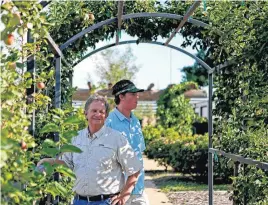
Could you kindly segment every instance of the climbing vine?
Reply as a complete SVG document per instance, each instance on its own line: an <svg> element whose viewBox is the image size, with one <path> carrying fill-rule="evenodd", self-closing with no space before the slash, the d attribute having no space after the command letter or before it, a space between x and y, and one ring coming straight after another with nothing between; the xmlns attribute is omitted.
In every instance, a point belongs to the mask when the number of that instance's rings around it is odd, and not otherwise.
<svg viewBox="0 0 268 205"><path fill-rule="evenodd" d="M71 195L57 182L47 180L44 174L34 172L35 161L39 160L41 153L48 154L36 148L46 138L52 138L41 130L53 116L60 116L63 120L72 117L72 109L70 103L73 90L69 79L73 74L72 68L64 66L62 72L62 102L67 110L62 112L57 110L50 115L46 114L47 108L50 112L53 107L54 88L53 67L54 57L45 38L47 30L57 44L61 45L80 31L94 24L117 16L117 2L111 1L53 1L45 11L37 2L15 1L7 1L0 7L4 10L1 19L5 26L0 39L5 43L4 48L7 52L1 54L1 106L2 110L1 133L1 170L2 203L28 203L39 198L40 194L65 195ZM221 149L257 159L266 160L266 149L262 146L266 141L261 141L261 133L266 136L268 105L267 97L268 55L268 19L268 2L262 1L207 1L205 7L203 2L192 17L209 24L208 28L198 27L187 22L177 35L182 35L184 39L182 47L191 46L198 51L203 50L206 55L204 59L212 67L225 62L230 62L229 66L215 72L214 85L216 89L214 94L215 108L215 134L214 138L215 146ZM137 36L137 43L142 41L155 40L160 36L166 38L178 25L180 21L161 18L139 18L123 21L122 29L131 36ZM239 196L246 194L253 196L246 199L248 203L257 204L267 201L267 173L257 170L257 174L261 175L264 180L257 180L253 174L255 168L245 166L243 174L234 179L234 186ZM96 43L103 40L113 38L117 31L116 22L87 34L63 51L67 61L71 64L78 62L88 51L89 47L94 48ZM188 1L168 1L164 2L150 1L125 1L124 14L143 12L163 12L183 15L194 2ZM34 139L27 129L31 123L31 112L38 109L37 136L40 141ZM37 69L35 75L25 71L26 60L32 56L36 57ZM35 41L31 43L25 43L27 30L31 30L32 37ZM64 127L65 120L54 122L51 132L59 131L54 127L60 125ZM26 93L26 89L34 89L35 93L29 97ZM71 131L79 129L82 125L72 118L77 124ZM261 189L248 189L249 182ZM48 143L46 148L56 148ZM78 112L76 119L82 119ZM236 201L241 204L241 196ZM246 136L252 136L249 140ZM233 146L227 147L228 143ZM71 132L69 136L75 133Z"/></svg>

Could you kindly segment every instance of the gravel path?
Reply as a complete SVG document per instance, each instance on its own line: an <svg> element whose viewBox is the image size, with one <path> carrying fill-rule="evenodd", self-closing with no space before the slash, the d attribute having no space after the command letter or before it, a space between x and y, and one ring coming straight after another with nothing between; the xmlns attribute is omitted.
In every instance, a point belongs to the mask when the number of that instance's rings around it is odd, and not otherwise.
<svg viewBox="0 0 268 205"><path fill-rule="evenodd" d="M166 194L169 199L170 202L174 205L208 205L208 191L185 191L181 192L171 192ZM229 200L230 193L227 193L227 191L214 191L214 196L213 194L214 200L214 205L232 205L232 201Z"/></svg>
<svg viewBox="0 0 268 205"><path fill-rule="evenodd" d="M208 191L191 191L171 192L160 195L161 191L155 187L154 182L155 181L151 178L149 173L146 173L146 178L145 185L147 189L148 195L150 201L150 205L168 205L171 203L174 205L208 205ZM214 205L232 205L232 201L228 199L230 195L231 194L226 191L214 191L213 197L214 199ZM144 162L145 170L148 171L164 171L165 167L159 165L153 160L148 159L144 155ZM167 170L171 170L170 166ZM148 189L153 189L153 191L152 191ZM163 196L166 195L166 198Z"/></svg>

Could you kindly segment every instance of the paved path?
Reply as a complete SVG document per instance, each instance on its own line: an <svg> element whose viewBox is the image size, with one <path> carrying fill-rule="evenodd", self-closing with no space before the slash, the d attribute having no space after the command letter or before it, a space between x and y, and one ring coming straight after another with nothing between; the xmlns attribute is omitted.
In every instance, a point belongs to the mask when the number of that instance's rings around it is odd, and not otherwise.
<svg viewBox="0 0 268 205"><path fill-rule="evenodd" d="M157 165L159 164L153 160L148 159L145 155L144 157L144 161L145 175L145 193L147 194L150 204L151 205L172 205L174 204L170 203L166 195L159 190L155 185L151 177L146 174L146 171L152 171L161 170L165 170L165 167Z"/></svg>

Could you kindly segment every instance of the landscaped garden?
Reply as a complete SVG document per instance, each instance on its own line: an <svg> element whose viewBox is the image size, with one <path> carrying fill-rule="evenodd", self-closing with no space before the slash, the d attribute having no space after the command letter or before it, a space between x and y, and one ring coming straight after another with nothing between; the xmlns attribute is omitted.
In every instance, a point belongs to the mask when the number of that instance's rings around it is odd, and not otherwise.
<svg viewBox="0 0 268 205"><path fill-rule="evenodd" d="M95 24L118 16L118 2L110 1L54 1L41 4L34 1L2 1L1 9L1 75L1 204L37 204L46 201L52 203L69 204L73 194L71 189L74 177L73 171L63 166L46 164L44 173L36 168L36 164L42 157L56 157L65 152L81 152L71 144L71 138L77 135L77 131L86 126L82 109L73 109L72 104L72 96L75 90L72 86L73 65L79 63L88 52L89 48L95 48L95 43L121 35L121 29L131 36L137 37L137 43L156 41L158 37L166 38L179 26L181 19L175 18L153 17L149 15L145 18L130 18L123 20L120 29L116 20L86 34L59 51L58 47L83 30ZM203 0L189 20L179 31L177 35L182 35L184 39L182 45L176 45L182 48L189 46L204 54L199 57L213 69L213 134L212 139L213 147L224 152L255 160L262 163L257 166L232 160L226 155L215 152L213 156L215 181L219 180L221 185L215 185L214 189L231 190L230 194L235 204L248 204L263 205L268 204L268 174L267 170L268 154L268 116L268 3L264 1L209 1ZM186 186L182 181L175 185L175 180L168 186L162 185L169 182L155 178L155 182L166 191L203 190L208 182L208 154L209 135L194 134L193 123L208 121L195 114L188 100L183 95L185 91L208 84L208 71L200 66L196 65L185 70L188 74L185 82L167 88L157 103L156 125L145 127L143 131L147 146L146 155L166 166L170 166L177 172L191 178L192 182ZM125 1L123 14L140 13L166 13L184 15L194 2L190 1ZM206 25L199 26L192 23L194 19L201 21Z"/></svg>

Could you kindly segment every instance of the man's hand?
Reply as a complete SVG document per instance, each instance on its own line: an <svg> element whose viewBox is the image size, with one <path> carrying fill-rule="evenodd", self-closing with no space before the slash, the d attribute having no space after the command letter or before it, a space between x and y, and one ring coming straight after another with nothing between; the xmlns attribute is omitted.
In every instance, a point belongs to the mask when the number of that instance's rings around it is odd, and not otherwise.
<svg viewBox="0 0 268 205"><path fill-rule="evenodd" d="M125 204L130 197L130 195L134 187L136 182L137 182L140 171L139 171L134 174L129 176L127 180L125 185L120 193L120 194L117 195L111 198L112 202L112 204L110 205L125 205Z"/></svg>
<svg viewBox="0 0 268 205"><path fill-rule="evenodd" d="M45 162L46 162L52 165L57 164L59 164L66 165L64 161L62 160L57 159L53 158L45 158L41 159L37 164L37 167L44 163Z"/></svg>
<svg viewBox="0 0 268 205"><path fill-rule="evenodd" d="M111 205L125 205L126 201L129 199L130 195L130 193L128 194L121 195L121 192L120 194L116 195L113 197L111 199L112 202Z"/></svg>
<svg viewBox="0 0 268 205"><path fill-rule="evenodd" d="M52 165L55 163L55 159L53 158L44 158L42 159L37 163L37 167L41 165L45 162L47 162Z"/></svg>

